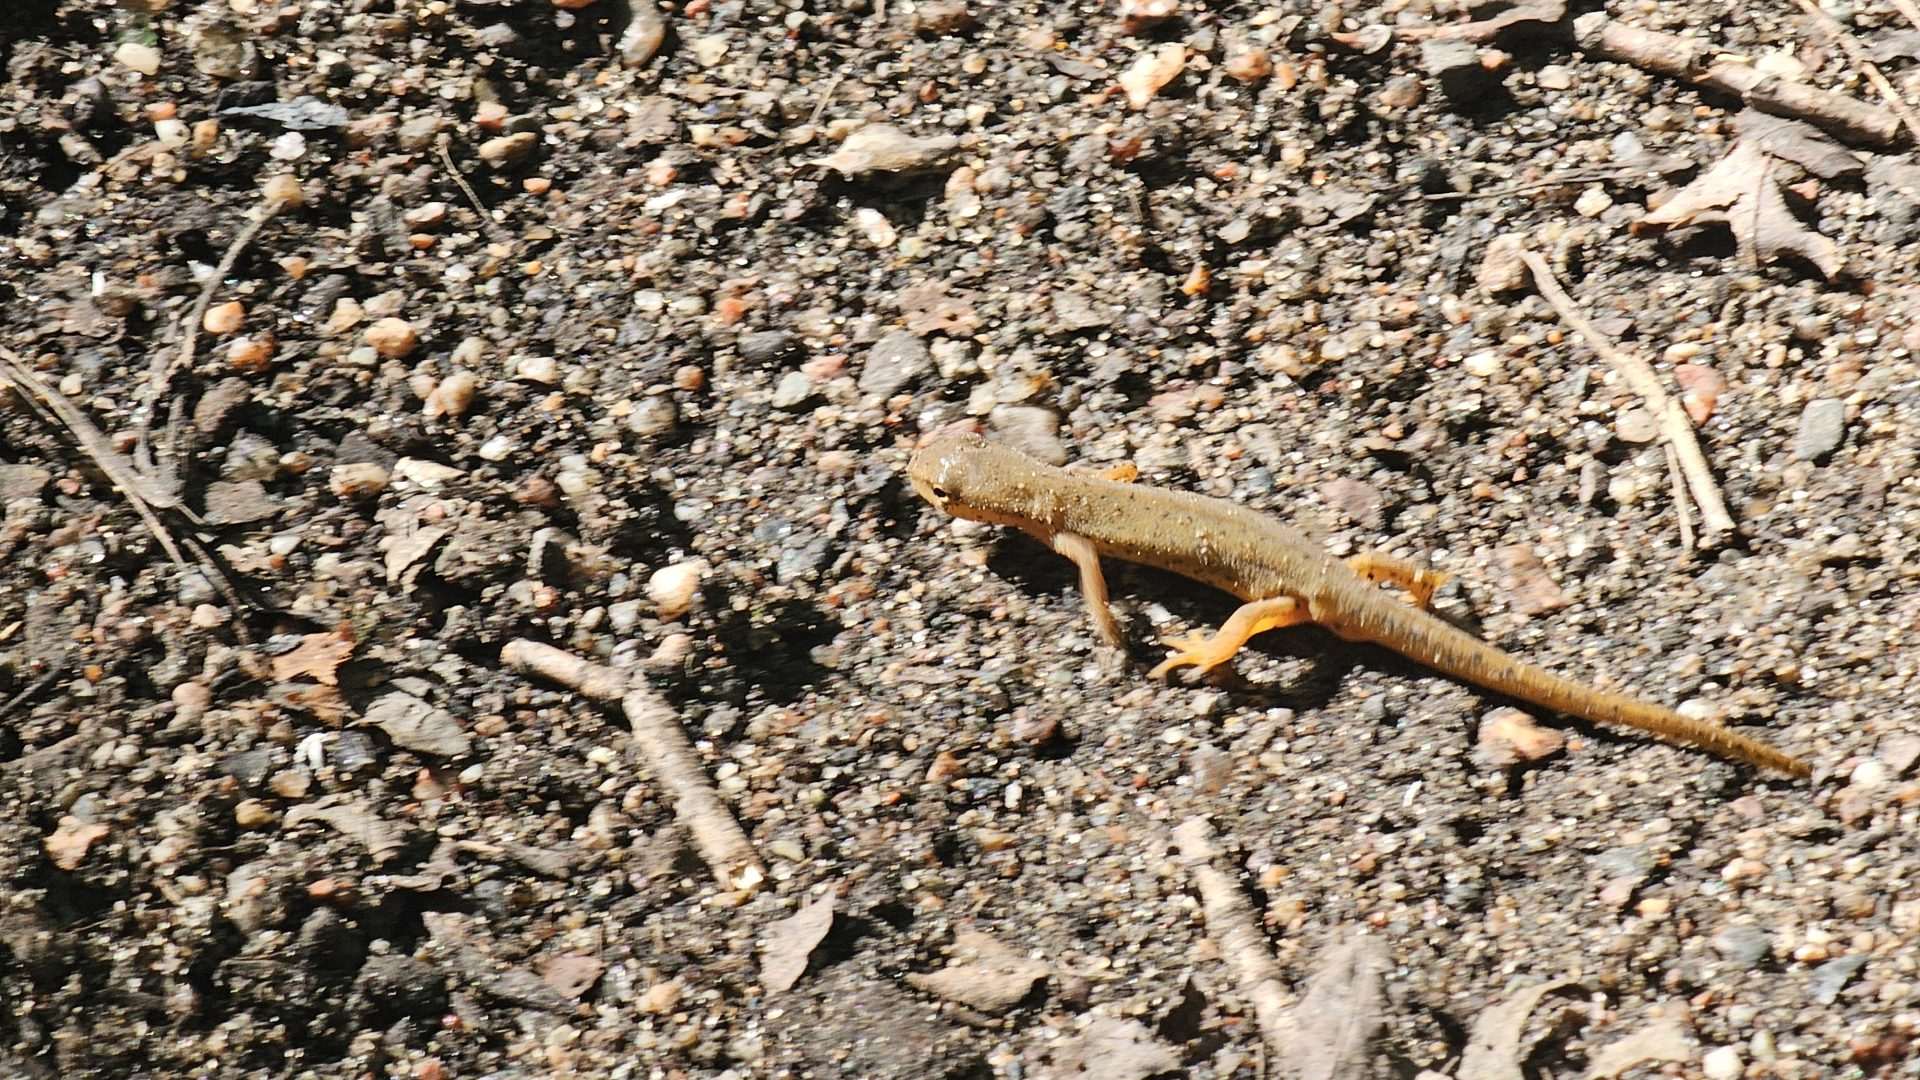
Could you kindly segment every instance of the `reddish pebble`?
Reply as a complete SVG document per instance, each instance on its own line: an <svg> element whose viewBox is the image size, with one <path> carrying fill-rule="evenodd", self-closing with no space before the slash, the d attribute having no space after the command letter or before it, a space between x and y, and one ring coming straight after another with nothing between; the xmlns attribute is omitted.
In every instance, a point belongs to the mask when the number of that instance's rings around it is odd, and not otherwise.
<svg viewBox="0 0 1920 1080"><path fill-rule="evenodd" d="M210 307L203 318L203 328L205 332L220 335L236 333L245 323L245 307L236 300Z"/></svg>

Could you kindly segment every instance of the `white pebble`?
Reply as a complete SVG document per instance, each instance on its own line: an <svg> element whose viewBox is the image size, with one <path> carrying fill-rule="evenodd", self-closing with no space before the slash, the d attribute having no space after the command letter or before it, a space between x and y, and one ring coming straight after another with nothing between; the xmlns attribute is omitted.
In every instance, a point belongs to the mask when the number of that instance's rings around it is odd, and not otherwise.
<svg viewBox="0 0 1920 1080"><path fill-rule="evenodd" d="M677 619L693 608L698 598L698 586L710 567L705 559L690 559L661 568L651 575L647 585L647 597L653 601L660 617L667 620Z"/></svg>
<svg viewBox="0 0 1920 1080"><path fill-rule="evenodd" d="M306 138L298 132L286 132L275 139L270 148L270 156L277 160L288 161L297 160L304 156L307 150Z"/></svg>
<svg viewBox="0 0 1920 1080"><path fill-rule="evenodd" d="M1501 369L1501 358L1498 353L1491 351L1481 351L1468 356L1462 362L1462 367L1472 375L1482 378L1489 378Z"/></svg>
<svg viewBox="0 0 1920 1080"><path fill-rule="evenodd" d="M1743 1074L1744 1066L1737 1047L1731 1046L1722 1046L1709 1051L1703 1056L1701 1062L1702 1071L1709 1080L1737 1080Z"/></svg>
<svg viewBox="0 0 1920 1080"><path fill-rule="evenodd" d="M1574 205L1576 212L1586 217L1592 218L1597 217L1613 205L1612 197L1602 188L1595 186L1587 189L1579 196Z"/></svg>
<svg viewBox="0 0 1920 1080"><path fill-rule="evenodd" d="M548 386L560 381L560 366L552 356L521 356L515 358L514 378Z"/></svg>

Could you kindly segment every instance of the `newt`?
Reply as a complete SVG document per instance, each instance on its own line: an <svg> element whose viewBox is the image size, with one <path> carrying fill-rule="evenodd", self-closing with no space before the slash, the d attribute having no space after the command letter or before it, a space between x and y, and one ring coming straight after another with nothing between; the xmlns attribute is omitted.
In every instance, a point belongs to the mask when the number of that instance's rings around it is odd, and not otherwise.
<svg viewBox="0 0 1920 1080"><path fill-rule="evenodd" d="M1581 684L1502 651L1426 610L1431 594L1450 576L1377 552L1336 559L1302 533L1268 516L1224 499L1128 482L1083 470L1055 467L971 433L937 435L913 455L907 472L915 492L936 508L952 516L1021 529L1076 565L1085 606L1100 639L1119 648L1124 640L1110 607L1101 558L1110 557L1169 571L1232 594L1243 603L1215 633L1166 639L1173 652L1149 673L1155 679L1181 668L1213 669L1231 659L1251 637L1268 630L1313 623L1345 640L1380 645L1456 679L1530 704L1605 725L1624 727L1796 777L1811 775L1807 763L1767 743L1649 702ZM1383 583L1407 591L1406 601L1380 588Z"/></svg>

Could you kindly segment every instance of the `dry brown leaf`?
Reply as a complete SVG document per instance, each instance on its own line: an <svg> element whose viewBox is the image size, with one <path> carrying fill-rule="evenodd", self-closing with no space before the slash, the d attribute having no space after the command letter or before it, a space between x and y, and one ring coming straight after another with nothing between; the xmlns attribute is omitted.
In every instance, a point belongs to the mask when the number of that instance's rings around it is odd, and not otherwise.
<svg viewBox="0 0 1920 1080"><path fill-rule="evenodd" d="M815 160L813 164L836 170L849 177L875 172L898 173L928 169L943 163L959 144L957 137L946 135L916 137L897 127L886 124L869 124L851 133L831 155Z"/></svg>
<svg viewBox="0 0 1920 1080"><path fill-rule="evenodd" d="M1530 616L1563 607L1568 603L1566 596L1552 578L1544 564L1528 544L1511 544L1497 547L1493 553L1500 572L1502 587L1514 612Z"/></svg>
<svg viewBox="0 0 1920 1080"><path fill-rule="evenodd" d="M1506 1000L1485 1009L1476 1020L1468 1043L1455 1074L1455 1080L1525 1080L1521 1065L1527 1055L1520 1044L1529 1016L1546 995L1574 983L1565 979L1550 981L1524 988Z"/></svg>
<svg viewBox="0 0 1920 1080"><path fill-rule="evenodd" d="M1639 227L1661 229L1711 223L1728 224L1743 259L1753 268L1787 254L1801 257L1830 279L1840 273L1846 263L1836 243L1797 218L1784 198L1780 162L1789 161L1824 179L1860 172L1860 160L1811 125L1756 113L1743 115L1737 125L1740 134L1730 151L1717 163L1640 220Z"/></svg>
<svg viewBox="0 0 1920 1080"><path fill-rule="evenodd" d="M597 982L606 969L605 963L597 958L580 954L562 954L547 961L539 970L540 977L552 988L566 998L578 1000Z"/></svg>
<svg viewBox="0 0 1920 1080"><path fill-rule="evenodd" d="M318 800L292 807L283 820L283 827L289 829L308 820L320 821L364 846L376 863L385 862L406 846L406 836L401 826L379 817L365 803L343 795L327 795Z"/></svg>
<svg viewBox="0 0 1920 1080"><path fill-rule="evenodd" d="M1284 1069L1301 1080L1359 1080L1369 1075L1367 1048L1383 1021L1381 978L1389 962L1385 948L1378 938L1355 934L1324 949L1303 999L1288 1012L1287 1051Z"/></svg>
<svg viewBox="0 0 1920 1080"><path fill-rule="evenodd" d="M1684 1006L1673 1002L1668 1008L1681 1014L1661 1017L1650 1022L1644 1027L1607 1045L1590 1057L1587 1080L1606 1080L1646 1062L1677 1062L1693 1060L1694 1050L1689 1036Z"/></svg>
<svg viewBox="0 0 1920 1080"><path fill-rule="evenodd" d="M65 871L75 871L83 862L91 845L109 835L110 829L106 824L95 822L84 822L72 815L62 817L55 831L47 836L44 842L45 849L56 866Z"/></svg>
<svg viewBox="0 0 1920 1080"><path fill-rule="evenodd" d="M337 670L351 655L354 645L350 632L343 627L340 631L305 635L294 649L272 658L273 675L276 680L283 681L307 676L327 686L338 686Z"/></svg>
<svg viewBox="0 0 1920 1080"><path fill-rule="evenodd" d="M812 951L823 940L831 926L837 897L835 891L830 889L818 899L800 909L796 914L773 925L768 931L761 952L761 981L768 990L779 993L791 988L806 970Z"/></svg>
<svg viewBox="0 0 1920 1080"><path fill-rule="evenodd" d="M1177 1069L1181 1061L1173 1049L1158 1040L1150 1029L1136 1020L1101 1017L1096 1019L1078 1036L1064 1041L1054 1054L1054 1068L1048 1075L1061 1080L1068 1078L1096 1078L1100 1080L1140 1080Z"/></svg>
<svg viewBox="0 0 1920 1080"><path fill-rule="evenodd" d="M950 294L946 284L935 279L902 290L897 297L908 329L919 336L939 332L957 338L970 336L980 327L981 321L972 303L972 293Z"/></svg>
<svg viewBox="0 0 1920 1080"><path fill-rule="evenodd" d="M1493 710L1483 719L1478 732L1476 755L1494 767L1505 767L1541 760L1562 750L1566 742L1566 736L1559 731L1538 727L1530 715L1512 707L1501 707Z"/></svg>
<svg viewBox="0 0 1920 1080"><path fill-rule="evenodd" d="M907 974L906 981L911 985L934 995L988 1013L997 1013L1013 1007L1027 996L1035 983L1049 973L1048 966L1021 954L983 933L965 930L956 932L953 963L937 972Z"/></svg>

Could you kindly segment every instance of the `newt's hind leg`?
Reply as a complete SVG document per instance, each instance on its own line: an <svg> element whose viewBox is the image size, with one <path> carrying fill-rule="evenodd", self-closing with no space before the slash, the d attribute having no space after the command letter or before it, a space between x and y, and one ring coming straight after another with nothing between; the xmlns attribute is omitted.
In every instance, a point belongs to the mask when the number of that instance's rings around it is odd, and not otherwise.
<svg viewBox="0 0 1920 1080"><path fill-rule="evenodd" d="M1178 668L1192 666L1200 668L1203 672L1229 660L1251 637L1266 630L1293 626L1309 621L1307 606L1289 595L1246 603L1240 607L1219 630L1210 636L1197 634L1181 638L1169 638L1162 642L1176 651L1150 672L1150 677L1159 678Z"/></svg>
<svg viewBox="0 0 1920 1080"><path fill-rule="evenodd" d="M1054 535L1050 544L1054 550L1074 562L1079 570L1082 596L1089 615L1100 638L1109 646L1123 647L1123 637L1109 606L1108 593L1097 550L1091 541L1079 534L1062 532Z"/></svg>
<svg viewBox="0 0 1920 1080"><path fill-rule="evenodd" d="M1389 583L1407 591L1409 601L1417 607L1427 607L1433 593L1451 578L1450 574L1427 567L1411 561L1376 552L1363 552L1348 559L1347 564L1354 572L1372 581Z"/></svg>

